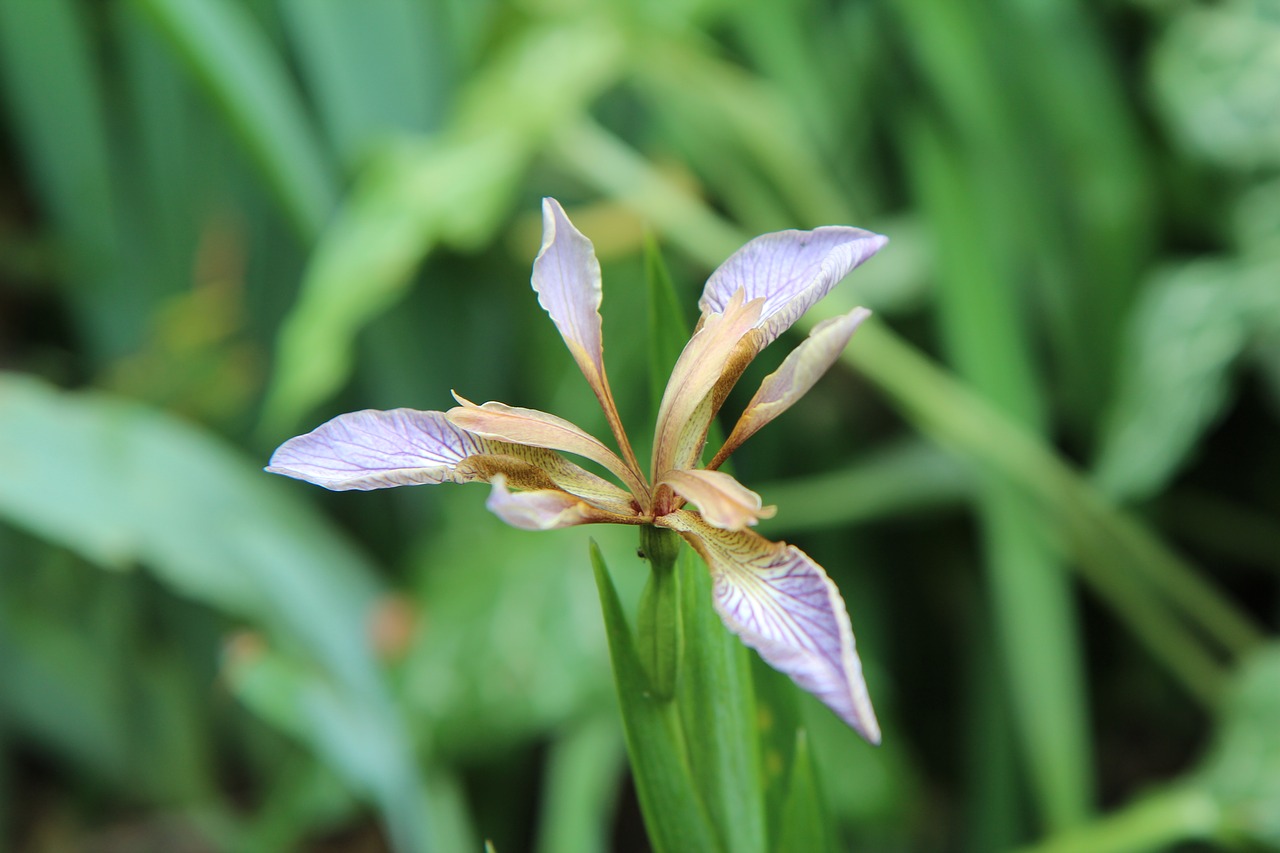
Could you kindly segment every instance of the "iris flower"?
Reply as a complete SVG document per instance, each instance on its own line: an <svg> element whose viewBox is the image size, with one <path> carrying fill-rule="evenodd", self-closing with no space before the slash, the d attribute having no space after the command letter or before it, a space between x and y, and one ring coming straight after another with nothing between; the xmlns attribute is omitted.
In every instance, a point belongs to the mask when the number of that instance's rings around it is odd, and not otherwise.
<svg viewBox="0 0 1280 853"><path fill-rule="evenodd" d="M555 199L543 200L544 240L533 266L532 285L598 399L620 453L569 421L544 412L491 401L478 405L455 395L460 405L447 411L366 410L340 415L307 434L290 439L275 451L267 470L336 490L369 490L396 486L483 481L493 486L486 506L504 521L520 529L543 530L595 523L651 525L677 532L702 556L713 576L714 607L727 628L873 744L880 738L843 598L822 567L795 546L767 540L749 528L776 511L720 467L733 451L807 392L836 359L869 311L861 308L820 323L764 381L709 464L702 463L709 425L749 362L846 276L887 242L885 237L849 226L783 231L754 238L730 257L710 278L698 303L702 317L673 370L659 408L648 478L644 473L622 425L603 363L600 268L591 242L575 228ZM561 454L583 456L617 478L615 483L581 467Z"/></svg>

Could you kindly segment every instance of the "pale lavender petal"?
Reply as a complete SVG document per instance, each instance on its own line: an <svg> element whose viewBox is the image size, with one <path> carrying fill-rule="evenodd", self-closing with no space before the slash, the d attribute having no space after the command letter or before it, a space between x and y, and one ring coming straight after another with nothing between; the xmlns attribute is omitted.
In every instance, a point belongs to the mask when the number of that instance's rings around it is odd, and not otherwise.
<svg viewBox="0 0 1280 853"><path fill-rule="evenodd" d="M575 228L558 202L550 197L543 200L544 233L542 246L534 264L532 283L540 304L549 314L575 358L594 387L603 369L600 305L602 301L601 271L591 241Z"/></svg>
<svg viewBox="0 0 1280 853"><path fill-rule="evenodd" d="M603 358L602 321L599 311L602 300L601 272L591 241L576 229L556 199L544 198L543 203L543 243L533 265L532 284L540 304L549 314L600 403L628 466L640 477L640 471L620 418L608 381Z"/></svg>
<svg viewBox="0 0 1280 853"><path fill-rule="evenodd" d="M630 494L550 450L494 440L472 434L452 424L442 412L399 409L387 411L367 410L338 416L305 435L288 440L273 455L267 471L300 479L334 490L368 490L406 485L492 481L498 475L521 489L559 488L613 513L633 515L637 512Z"/></svg>
<svg viewBox="0 0 1280 853"><path fill-rule="evenodd" d="M714 469L756 432L785 411L811 389L841 354L856 329L871 314L866 308L857 308L847 314L828 319L815 326L807 339L791 352L776 371L765 378L722 447L708 467Z"/></svg>
<svg viewBox="0 0 1280 853"><path fill-rule="evenodd" d="M334 490L368 490L406 485L431 484L479 479L472 474L461 474L455 469L462 460L484 452L479 439L452 425L442 413L402 408L388 411L365 410L338 416L309 433L288 440L275 451L266 470L303 480Z"/></svg>
<svg viewBox="0 0 1280 853"><path fill-rule="evenodd" d="M492 478L493 488L486 505L492 512L508 524L521 529L539 531L592 523L638 523L634 516L615 515L590 505L574 496L562 491L549 489L513 492L507 489L505 477L499 475Z"/></svg>
<svg viewBox="0 0 1280 853"><path fill-rule="evenodd" d="M880 731L865 684L848 614L838 590L818 564L794 546L769 541L747 530L729 531L714 528L695 514L682 510L657 519L657 523L682 533L708 564L713 576L714 606L727 628L760 654L765 661L830 707L837 715L873 745L880 742Z"/></svg>
<svg viewBox="0 0 1280 853"><path fill-rule="evenodd" d="M730 257L711 277L698 304L704 315L723 311L735 292L743 289L747 300L765 299L759 328L764 332L762 347L775 339L855 268L876 253L887 241L886 237L862 229L840 226L826 226L809 231L789 230L762 235L750 241Z"/></svg>

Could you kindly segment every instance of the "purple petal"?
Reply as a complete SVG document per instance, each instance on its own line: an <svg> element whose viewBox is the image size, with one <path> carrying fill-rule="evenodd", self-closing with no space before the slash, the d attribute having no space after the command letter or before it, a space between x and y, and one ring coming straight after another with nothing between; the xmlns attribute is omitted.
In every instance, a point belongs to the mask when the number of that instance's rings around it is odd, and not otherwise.
<svg viewBox="0 0 1280 853"><path fill-rule="evenodd" d="M464 459L484 452L480 440L451 424L442 413L402 408L388 411L365 410L338 416L309 433L288 440L275 451L266 470L303 480L334 490L368 490L405 485L430 484L478 479L474 475L459 474L455 468Z"/></svg>
<svg viewBox="0 0 1280 853"><path fill-rule="evenodd" d="M603 369L600 305L602 301L602 292L600 267L590 240L575 228L557 201L547 197L543 202L544 229L543 244L534 264L532 283L540 304L548 313L594 388Z"/></svg>
<svg viewBox="0 0 1280 853"><path fill-rule="evenodd" d="M818 564L794 546L771 542L747 530L728 531L715 528L693 513L682 510L662 517L658 523L681 532L707 562L714 580L714 605L726 627L770 664L823 702L870 743L879 744L880 732L864 681L848 614L838 590Z"/></svg>
<svg viewBox="0 0 1280 853"><path fill-rule="evenodd" d="M602 321L599 311L602 300L601 272L591 241L576 229L556 199L544 198L543 203L543 243L533 265L532 284L540 304L549 314L600 403L628 466L639 476L639 468L622 424L608 381L603 358Z"/></svg>
<svg viewBox="0 0 1280 853"><path fill-rule="evenodd" d="M827 226L808 231L787 230L763 235L752 240L732 255L711 277L698 304L704 315L723 311L734 293L744 289L747 301L758 298L765 299L760 325L764 335L762 347L775 339L855 268L876 253L887 241L886 237L862 229L840 226Z"/></svg>

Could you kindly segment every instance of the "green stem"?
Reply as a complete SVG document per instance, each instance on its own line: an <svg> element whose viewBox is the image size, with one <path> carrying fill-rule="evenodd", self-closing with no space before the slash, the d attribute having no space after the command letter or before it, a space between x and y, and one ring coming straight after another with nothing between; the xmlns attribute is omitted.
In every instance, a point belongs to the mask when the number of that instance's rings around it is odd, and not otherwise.
<svg viewBox="0 0 1280 853"><path fill-rule="evenodd" d="M1219 823L1219 807L1206 792L1193 786L1168 788L1137 801L1106 817L1080 828L1058 835L1038 844L1021 849L1020 853L1139 853L1143 851L1165 850L1180 842L1211 837Z"/></svg>
<svg viewBox="0 0 1280 853"><path fill-rule="evenodd" d="M640 603L637 636L638 647L656 697L665 701L673 699L677 680L682 643L679 580L675 567L681 543L679 536L671 531L649 526L640 527L640 551L651 567L651 573Z"/></svg>

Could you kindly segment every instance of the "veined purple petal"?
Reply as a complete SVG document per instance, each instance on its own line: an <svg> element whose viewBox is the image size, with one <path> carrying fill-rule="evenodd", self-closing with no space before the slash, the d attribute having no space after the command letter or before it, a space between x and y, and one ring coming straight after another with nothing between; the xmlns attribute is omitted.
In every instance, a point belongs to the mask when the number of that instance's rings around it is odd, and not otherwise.
<svg viewBox="0 0 1280 853"><path fill-rule="evenodd" d="M549 314L575 358L588 374L588 380L603 372L600 306L602 302L601 272L591 241L575 228L558 202L550 197L543 200L544 231L542 247L534 263L532 283L540 304Z"/></svg>
<svg viewBox="0 0 1280 853"><path fill-rule="evenodd" d="M334 490L370 490L397 486L473 480L479 477L457 472L457 465L465 459L485 452L479 439L450 424L443 413L402 408L388 411L364 410L338 416L309 433L288 440L275 451L266 470L306 481Z"/></svg>
<svg viewBox="0 0 1280 853"><path fill-rule="evenodd" d="M792 678L795 683L818 698L871 744L879 744L880 730L865 685L848 614L838 590L818 564L794 546L771 542L747 530L727 531L713 527L694 513L682 510L657 519L658 524L679 531L706 560L714 581L714 606L727 628L760 654L767 663Z"/></svg>
<svg viewBox="0 0 1280 853"><path fill-rule="evenodd" d="M489 482L498 475L522 489L560 489L612 513L635 515L631 494L550 450L494 440L472 434L450 423L443 412L401 409L387 411L366 410L340 415L307 434L288 440L274 453L267 471L303 480L334 490L368 490L407 485L473 482Z"/></svg>
<svg viewBox="0 0 1280 853"><path fill-rule="evenodd" d="M765 300L759 327L764 333L761 348L775 339L855 268L876 253L887 241L886 237L862 229L840 226L825 226L809 231L788 230L763 235L750 241L735 253L711 276L698 303L704 315L723 311L735 292L743 289L747 300L759 298Z"/></svg>

